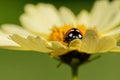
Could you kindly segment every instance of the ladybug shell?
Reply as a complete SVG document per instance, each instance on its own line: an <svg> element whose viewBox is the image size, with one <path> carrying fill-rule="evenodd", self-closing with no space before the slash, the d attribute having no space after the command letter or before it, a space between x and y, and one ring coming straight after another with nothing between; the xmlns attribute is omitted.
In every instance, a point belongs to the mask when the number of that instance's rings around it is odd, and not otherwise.
<svg viewBox="0 0 120 80"><path fill-rule="evenodd" d="M68 30L65 34L64 38L64 42L69 43L73 40L76 39L82 39L83 36L80 31L76 28L72 28Z"/></svg>

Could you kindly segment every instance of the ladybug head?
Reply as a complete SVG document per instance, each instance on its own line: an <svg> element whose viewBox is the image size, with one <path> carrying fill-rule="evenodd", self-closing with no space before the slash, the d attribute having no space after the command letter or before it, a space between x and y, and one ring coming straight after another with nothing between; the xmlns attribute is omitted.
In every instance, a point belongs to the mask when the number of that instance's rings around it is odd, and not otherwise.
<svg viewBox="0 0 120 80"><path fill-rule="evenodd" d="M83 36L80 31L76 28L71 28L71 29L67 31L64 37L64 42L69 43L73 40L76 39L82 39Z"/></svg>

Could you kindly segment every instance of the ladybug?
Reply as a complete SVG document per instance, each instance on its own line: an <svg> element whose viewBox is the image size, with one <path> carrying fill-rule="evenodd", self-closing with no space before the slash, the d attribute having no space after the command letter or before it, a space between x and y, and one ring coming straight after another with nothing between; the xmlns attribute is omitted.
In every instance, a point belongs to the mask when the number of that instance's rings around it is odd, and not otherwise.
<svg viewBox="0 0 120 80"><path fill-rule="evenodd" d="M68 43L69 44L72 40L77 39L82 39L83 37L83 36L79 29L75 28L72 28L68 30L65 34L64 38L64 42Z"/></svg>

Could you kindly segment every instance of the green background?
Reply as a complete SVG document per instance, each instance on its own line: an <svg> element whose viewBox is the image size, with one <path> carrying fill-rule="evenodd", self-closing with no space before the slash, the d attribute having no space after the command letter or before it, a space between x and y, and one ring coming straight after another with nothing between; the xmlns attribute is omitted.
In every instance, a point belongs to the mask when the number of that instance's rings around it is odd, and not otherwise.
<svg viewBox="0 0 120 80"><path fill-rule="evenodd" d="M56 67L59 62L55 60L50 58L48 54L44 54L36 52L20 51L13 51L0 49L0 80L71 80L71 73L70 68L66 65L65 64L61 65L62 66L58 68ZM50 3L54 4L57 8L61 6L66 6L70 8L76 15L83 7L83 9L87 9L90 10L94 1L92 0L0 0L0 25L6 23L11 23L20 25L19 21L19 17L23 12L24 5L28 3L32 3L35 4L39 2ZM100 59L98 59L92 62L82 66L79 69L79 80L120 80L120 54L116 54L106 53L108 54L103 54Z"/></svg>

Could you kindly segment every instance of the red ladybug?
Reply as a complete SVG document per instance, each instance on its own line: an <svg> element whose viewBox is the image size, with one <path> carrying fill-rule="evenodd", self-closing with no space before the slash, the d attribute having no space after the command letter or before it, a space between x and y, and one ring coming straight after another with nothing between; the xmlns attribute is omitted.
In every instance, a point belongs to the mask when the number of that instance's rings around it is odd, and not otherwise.
<svg viewBox="0 0 120 80"><path fill-rule="evenodd" d="M76 39L82 39L83 37L83 36L79 30L80 29L74 28L72 28L68 30L65 34L64 38L64 42L69 43L73 40Z"/></svg>

